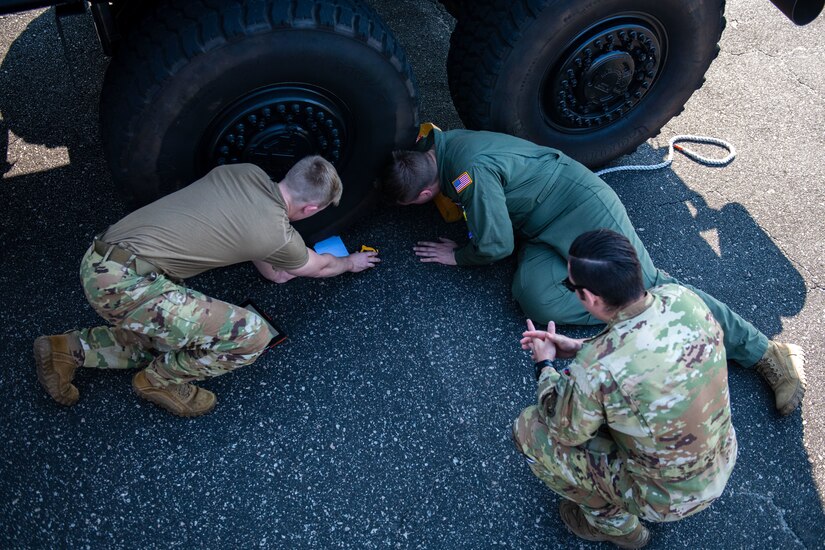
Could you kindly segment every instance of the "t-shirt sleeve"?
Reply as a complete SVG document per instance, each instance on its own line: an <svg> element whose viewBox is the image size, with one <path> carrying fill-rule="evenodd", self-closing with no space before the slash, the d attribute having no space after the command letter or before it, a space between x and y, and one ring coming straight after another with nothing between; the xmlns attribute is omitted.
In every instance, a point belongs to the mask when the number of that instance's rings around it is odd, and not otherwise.
<svg viewBox="0 0 825 550"><path fill-rule="evenodd" d="M468 172L473 182L458 195L466 216L470 243L456 251L455 256L458 265L485 265L508 256L514 251L514 237L503 188L498 174L484 168L476 168Z"/></svg>
<svg viewBox="0 0 825 550"><path fill-rule="evenodd" d="M286 232L286 237L283 245L263 260L270 264L277 270L286 270L297 269L304 266L308 262L309 256L307 247L300 234L288 225Z"/></svg>

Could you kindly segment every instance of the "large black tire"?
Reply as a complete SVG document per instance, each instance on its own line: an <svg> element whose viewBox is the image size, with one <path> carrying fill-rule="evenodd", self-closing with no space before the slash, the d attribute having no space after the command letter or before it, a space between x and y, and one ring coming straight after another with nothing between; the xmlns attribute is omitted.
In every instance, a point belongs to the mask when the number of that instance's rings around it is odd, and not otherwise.
<svg viewBox="0 0 825 550"><path fill-rule="evenodd" d="M438 0L444 6L448 13L456 19L460 19L468 4L474 1L472 0Z"/></svg>
<svg viewBox="0 0 825 550"><path fill-rule="evenodd" d="M465 11L452 36L448 65L449 86L457 110L467 128L505 132L562 150L590 167L598 166L635 149L640 144L656 134L667 121L681 112L690 95L704 83L704 74L719 51L718 44L724 25L724 0L603 0L591 3L574 0L481 0Z"/></svg>
<svg viewBox="0 0 825 550"><path fill-rule="evenodd" d="M295 225L309 242L328 235L348 225L372 203L374 176L392 148L412 145L418 122L417 90L405 54L374 11L359 0L173 0L158 7L133 28L121 44L106 74L101 101L101 123L106 153L117 187L138 206L191 183L217 164L245 162L260 164L276 181L302 156L319 153L336 165L345 186L341 203Z"/></svg>

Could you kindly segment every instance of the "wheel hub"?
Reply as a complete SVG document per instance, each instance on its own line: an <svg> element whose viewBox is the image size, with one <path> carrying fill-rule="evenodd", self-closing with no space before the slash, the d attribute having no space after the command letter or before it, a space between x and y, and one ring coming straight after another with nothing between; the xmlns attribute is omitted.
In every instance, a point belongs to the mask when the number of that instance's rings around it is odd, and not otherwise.
<svg viewBox="0 0 825 550"><path fill-rule="evenodd" d="M233 102L216 117L205 134L200 150L201 172L218 165L246 162L254 163L264 169L273 179L280 180L297 161L307 155L320 154L336 166L345 161L347 154L347 136L346 111L330 93L304 85L279 84L257 90Z"/></svg>
<svg viewBox="0 0 825 550"><path fill-rule="evenodd" d="M612 52L597 59L589 69L584 73L582 92L588 103L597 104L604 104L625 93L633 77L635 63L632 56L624 52Z"/></svg>
<svg viewBox="0 0 825 550"><path fill-rule="evenodd" d="M637 106L652 88L661 71L666 43L663 30L657 22L628 16L605 20L589 28L572 40L556 65L549 72L544 85L543 108L552 126L567 132L584 132L596 130L613 123L626 115Z"/></svg>

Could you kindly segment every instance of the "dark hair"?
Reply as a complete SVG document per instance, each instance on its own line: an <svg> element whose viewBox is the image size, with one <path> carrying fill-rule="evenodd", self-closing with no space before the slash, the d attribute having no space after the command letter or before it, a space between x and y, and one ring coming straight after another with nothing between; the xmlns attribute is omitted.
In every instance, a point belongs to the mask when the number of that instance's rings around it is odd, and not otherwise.
<svg viewBox="0 0 825 550"><path fill-rule="evenodd" d="M392 153L391 157L384 166L379 174L378 187L385 200L394 203L409 202L415 199L437 176L437 168L430 158L427 152L404 150L397 150Z"/></svg>
<svg viewBox="0 0 825 550"><path fill-rule="evenodd" d="M644 292L644 287L641 266L635 249L626 237L610 229L600 229L580 234L569 247L570 274L575 284L584 288L601 297L607 306L614 309L627 305L640 297Z"/></svg>

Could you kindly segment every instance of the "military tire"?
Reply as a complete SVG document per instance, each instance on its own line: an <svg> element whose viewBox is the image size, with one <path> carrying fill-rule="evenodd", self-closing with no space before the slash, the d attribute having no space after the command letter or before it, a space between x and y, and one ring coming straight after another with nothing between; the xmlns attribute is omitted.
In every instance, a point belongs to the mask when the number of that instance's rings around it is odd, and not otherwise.
<svg viewBox="0 0 825 550"><path fill-rule="evenodd" d="M724 25L724 0L605 0L593 3L574 0L492 0L464 13L452 34L448 65L449 84L455 107L467 128L501 131L561 149L589 166L598 166L629 151L656 134L667 121L681 112L690 95L704 83L704 74L719 51L718 44Z"/></svg>
<svg viewBox="0 0 825 550"><path fill-rule="evenodd" d="M349 224L372 203L374 178L385 156L395 147L408 147L414 138L418 122L417 89L403 51L375 12L357 0L218 0L172 1L156 9L131 30L118 49L105 77L101 103L101 124L106 154L117 187L138 206L191 183L219 163L253 162L263 167L276 181L303 155L319 153L335 164L345 184L341 203L295 225L309 242L328 235Z"/></svg>

